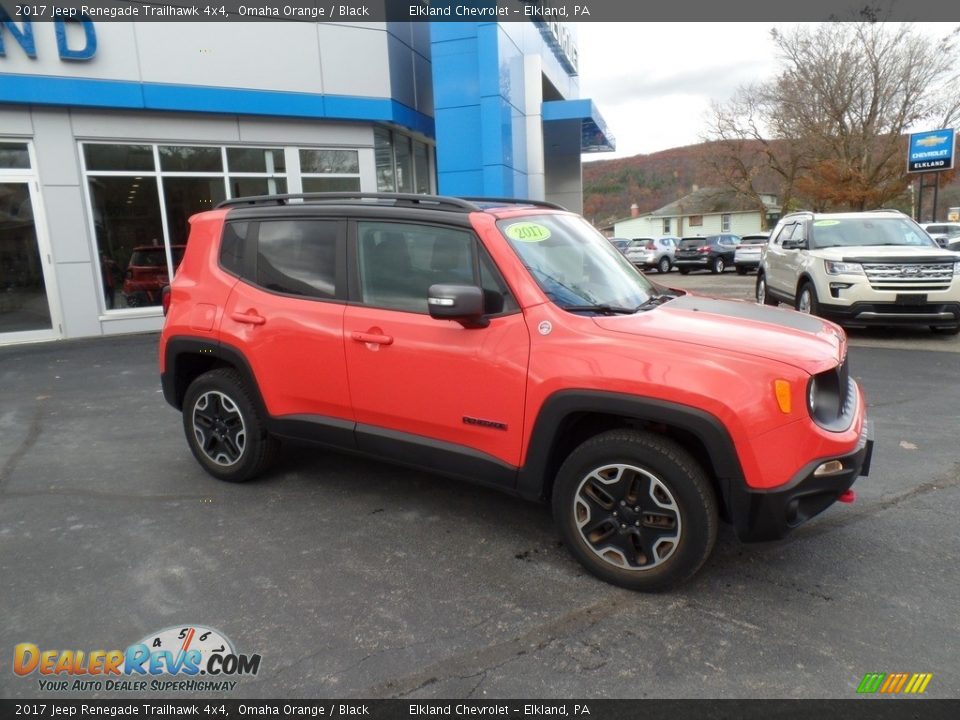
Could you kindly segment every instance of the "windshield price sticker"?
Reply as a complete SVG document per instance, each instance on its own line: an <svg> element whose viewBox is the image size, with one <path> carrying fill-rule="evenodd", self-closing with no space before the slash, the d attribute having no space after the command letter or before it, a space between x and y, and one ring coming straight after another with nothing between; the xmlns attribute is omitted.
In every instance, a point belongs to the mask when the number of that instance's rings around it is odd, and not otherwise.
<svg viewBox="0 0 960 720"><path fill-rule="evenodd" d="M522 222L510 225L506 229L506 234L509 239L525 242L540 242L547 239L551 236L550 230L543 225L531 222Z"/></svg>
<svg viewBox="0 0 960 720"><path fill-rule="evenodd" d="M816 227L820 227L831 226L840 224L840 221L836 220L818 220L812 224Z"/></svg>

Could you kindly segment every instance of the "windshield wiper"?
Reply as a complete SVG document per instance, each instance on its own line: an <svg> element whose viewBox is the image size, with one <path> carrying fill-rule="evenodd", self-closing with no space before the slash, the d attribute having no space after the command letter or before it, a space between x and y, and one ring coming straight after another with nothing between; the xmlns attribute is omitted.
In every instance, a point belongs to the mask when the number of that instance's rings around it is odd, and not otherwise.
<svg viewBox="0 0 960 720"><path fill-rule="evenodd" d="M619 306L615 306L607 304L586 304L584 305L572 305L568 306L560 305L561 309L574 312L581 311L590 311L609 315L622 314L633 314L636 310L633 308L628 308Z"/></svg>

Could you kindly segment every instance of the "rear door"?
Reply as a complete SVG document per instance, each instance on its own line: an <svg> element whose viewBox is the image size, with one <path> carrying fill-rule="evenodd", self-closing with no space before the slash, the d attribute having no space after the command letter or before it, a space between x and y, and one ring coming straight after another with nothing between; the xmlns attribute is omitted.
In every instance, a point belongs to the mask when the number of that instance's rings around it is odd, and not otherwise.
<svg viewBox="0 0 960 720"><path fill-rule="evenodd" d="M457 474L456 465L519 466L523 429L522 424L530 341L524 318L475 234L466 228L407 222L358 221L351 236L351 303L344 316L345 348L350 391L357 420L357 441L360 449ZM489 326L469 329L454 321L433 319L428 313L427 296L431 284L481 285L488 299ZM501 482L513 482L515 476L505 473Z"/></svg>
<svg viewBox="0 0 960 720"><path fill-rule="evenodd" d="M251 222L242 258L230 260L241 277L228 298L221 326L221 341L241 351L251 366L270 416L312 425L319 440L326 429L332 429L337 441L352 444L353 420L348 389L342 330L346 293L346 221L337 219L295 218L284 217Z"/></svg>

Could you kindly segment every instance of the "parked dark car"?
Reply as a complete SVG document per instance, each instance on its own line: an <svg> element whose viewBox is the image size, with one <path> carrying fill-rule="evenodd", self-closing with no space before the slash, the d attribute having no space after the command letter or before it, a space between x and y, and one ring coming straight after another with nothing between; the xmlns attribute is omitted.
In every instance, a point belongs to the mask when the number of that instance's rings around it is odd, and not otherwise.
<svg viewBox="0 0 960 720"><path fill-rule="evenodd" d="M707 269L716 274L722 273L726 268L734 264L734 254L741 237L731 234L720 234L703 237L687 237L682 239L675 253L674 263L681 274L687 274L692 270Z"/></svg>
<svg viewBox="0 0 960 720"><path fill-rule="evenodd" d="M624 254L631 241L630 239L624 238L610 238L609 241L616 247L618 251Z"/></svg>

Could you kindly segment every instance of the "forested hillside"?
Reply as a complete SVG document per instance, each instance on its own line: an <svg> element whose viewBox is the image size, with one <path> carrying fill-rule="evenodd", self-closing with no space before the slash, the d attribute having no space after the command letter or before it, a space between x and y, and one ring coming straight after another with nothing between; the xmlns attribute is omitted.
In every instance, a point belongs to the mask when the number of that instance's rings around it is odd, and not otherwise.
<svg viewBox="0 0 960 720"><path fill-rule="evenodd" d="M630 215L631 203L637 203L641 214L657 209L691 192L692 187L722 186L723 182L710 164L711 148L709 142L626 158L588 162L583 164L584 216L598 228ZM938 219L945 219L948 206L960 206L960 176L939 191L938 206ZM776 194L778 190L777 178L771 171L758 168L758 184L762 191ZM929 213L932 202L932 190L928 190L924 202L925 214ZM909 205L907 201L903 208L908 211Z"/></svg>

